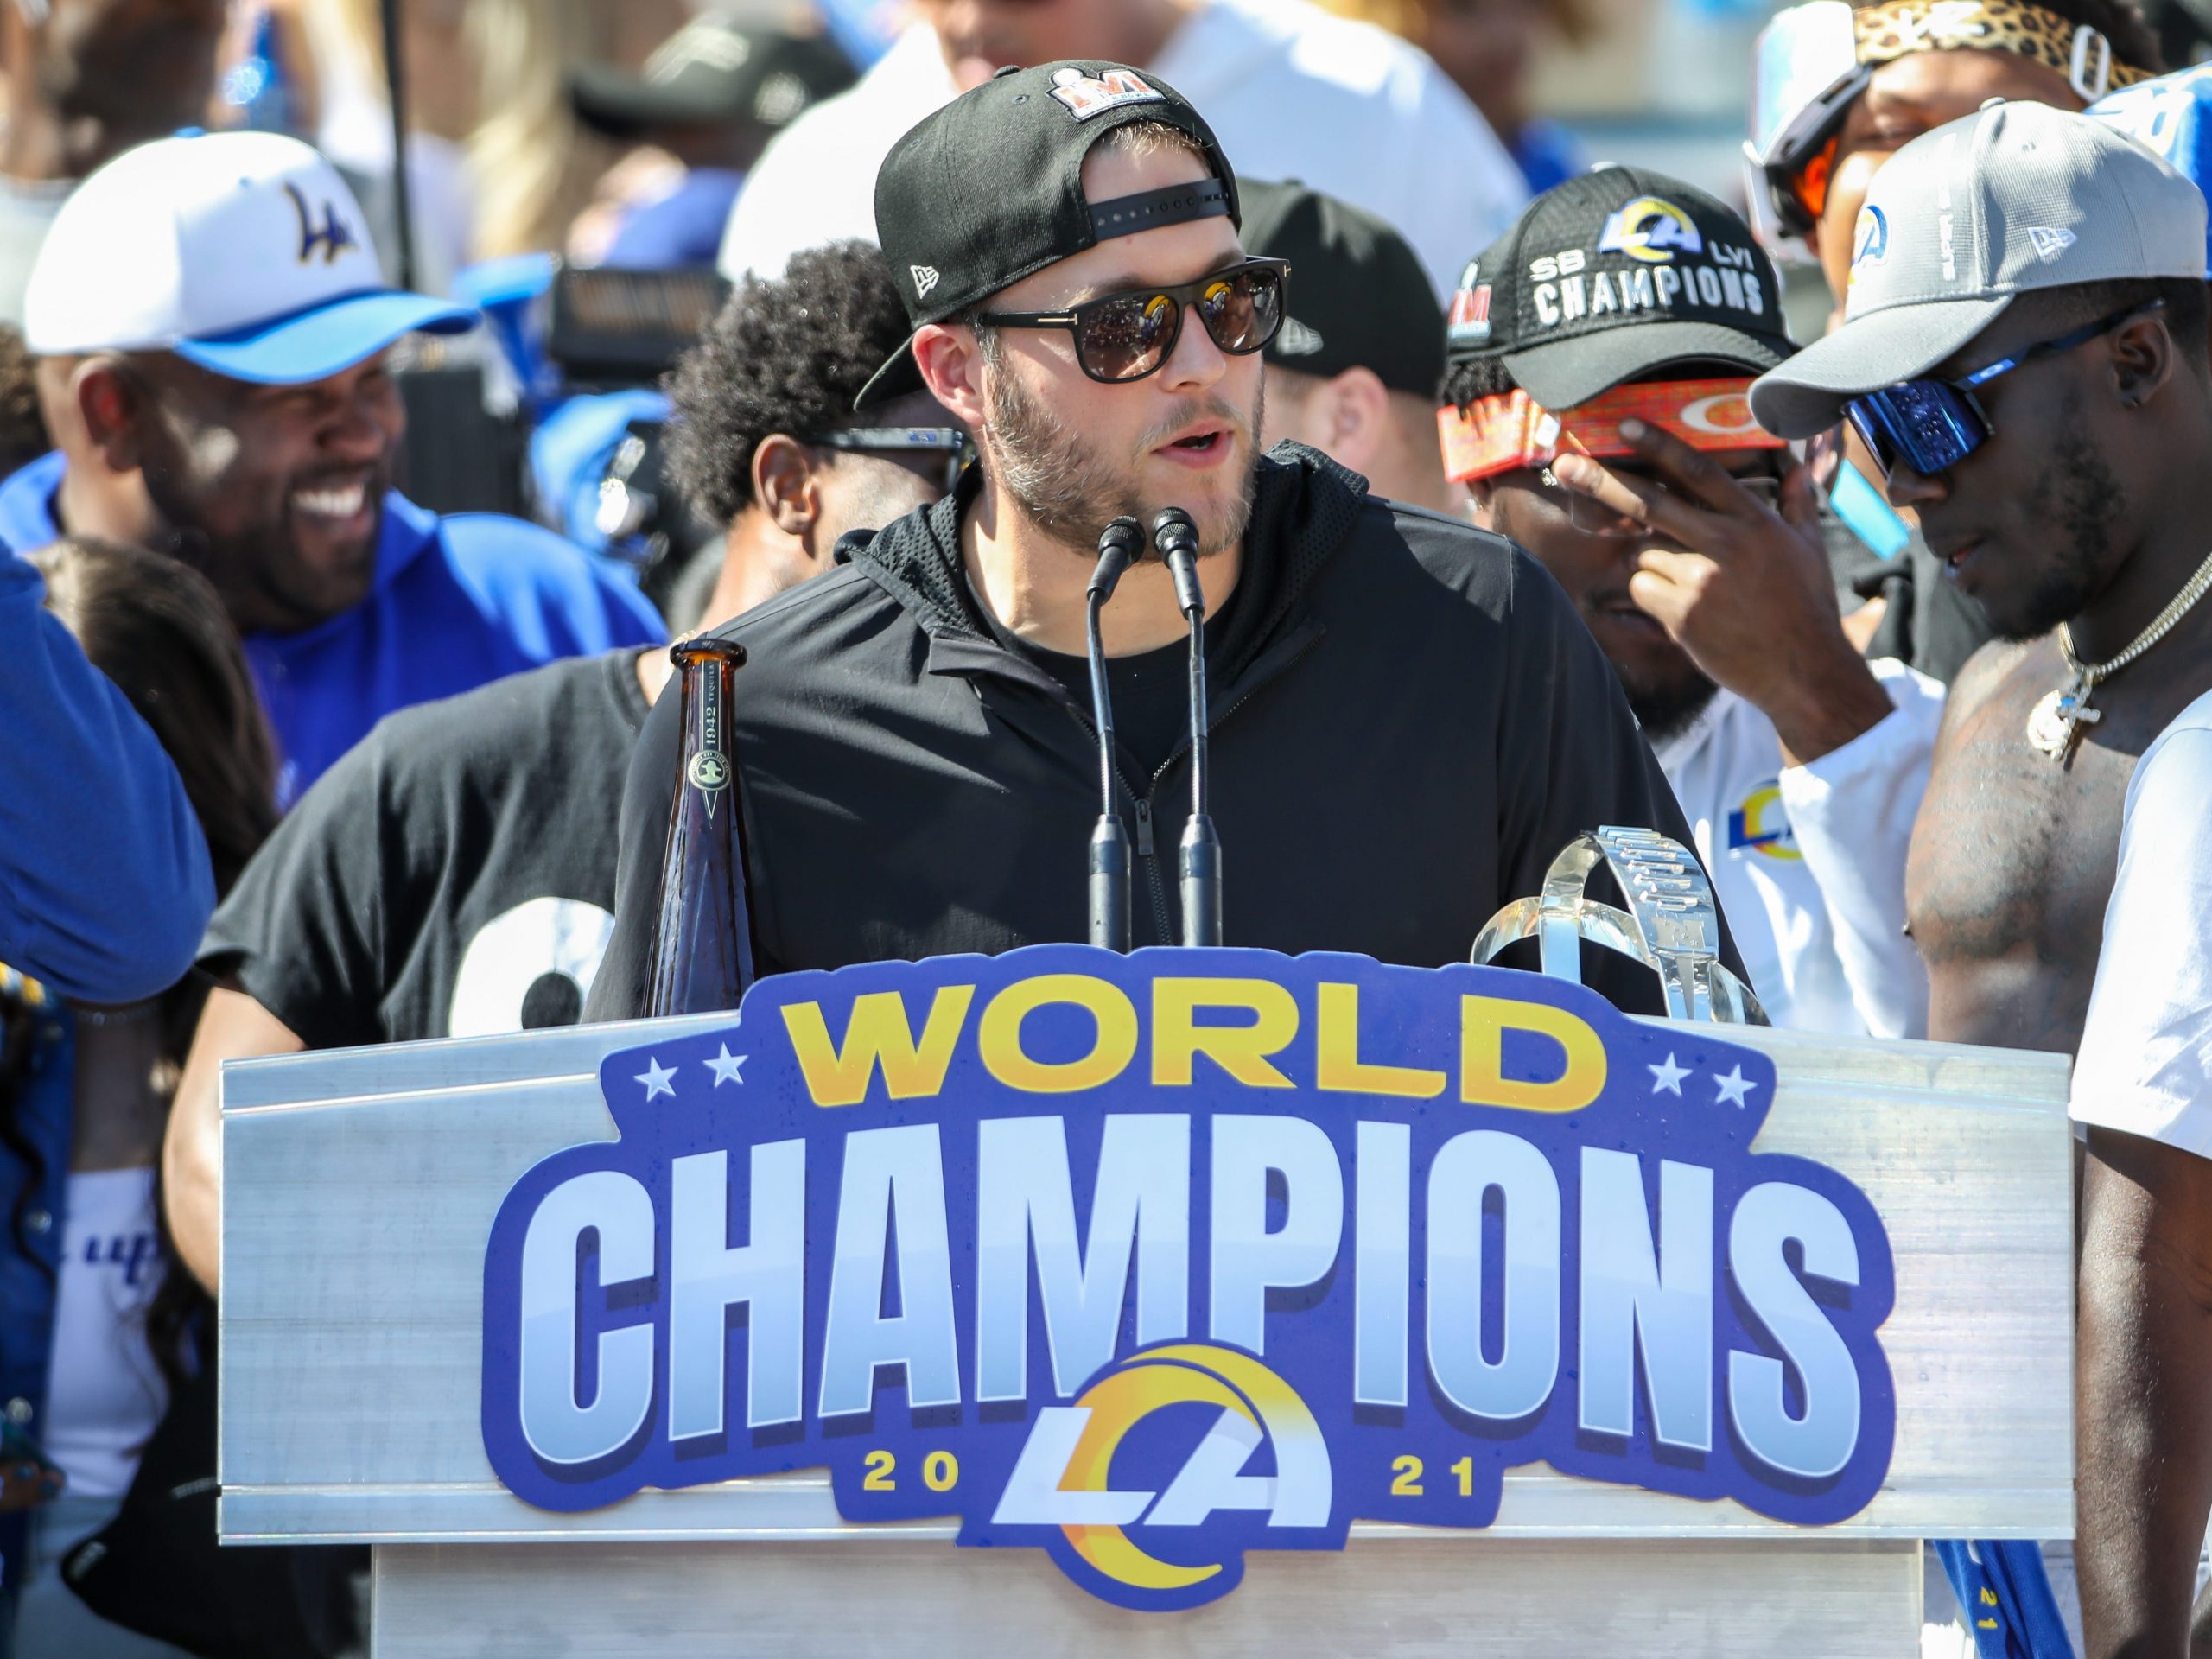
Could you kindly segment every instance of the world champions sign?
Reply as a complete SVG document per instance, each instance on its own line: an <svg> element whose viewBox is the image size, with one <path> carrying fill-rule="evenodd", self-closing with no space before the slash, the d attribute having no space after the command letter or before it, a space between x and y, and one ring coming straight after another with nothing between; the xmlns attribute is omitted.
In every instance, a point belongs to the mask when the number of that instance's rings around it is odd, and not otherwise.
<svg viewBox="0 0 2212 1659"><path fill-rule="evenodd" d="M1751 1152L1775 1093L1771 1061L1707 1029L1635 1023L1579 987L1503 969L1396 968L1349 956L1044 946L1008 953L781 976L758 983L728 1027L613 1053L600 1071L619 1138L557 1152L520 1179L499 1210L485 1260L482 1431L493 1469L518 1497L550 1510L589 1510L639 1491L826 1466L840 1513L855 1522L957 1516L961 1545L1039 1548L1093 1594L1138 1610L1186 1609L1232 1590L1246 1549L1341 1549L1354 1518L1468 1529L1494 1521L1507 1470L1541 1460L1569 1475L1743 1505L1790 1523L1835 1523L1868 1503L1888 1471L1896 1409L1878 1332L1893 1301L1891 1255L1872 1205L1837 1173L1801 1158Z"/></svg>

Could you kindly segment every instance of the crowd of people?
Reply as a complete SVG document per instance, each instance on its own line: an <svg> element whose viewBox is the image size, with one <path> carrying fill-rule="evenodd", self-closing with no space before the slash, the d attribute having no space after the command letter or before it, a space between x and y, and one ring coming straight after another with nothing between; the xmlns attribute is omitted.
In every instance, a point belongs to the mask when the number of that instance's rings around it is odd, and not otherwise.
<svg viewBox="0 0 2212 1659"><path fill-rule="evenodd" d="M220 1066L238 1058L641 1016L683 731L665 642L699 629L745 648L733 732L760 973L1084 938L1081 856L1099 805L1085 604L1102 528L1176 505L1195 521L1211 699L1211 810L1237 858L1222 925L1230 944L1446 964L1580 831L1643 825L1694 849L1724 910L1726 958L1777 1027L2067 1053L2081 1141L2075 1544L2006 1547L2004 1649L1932 1592L1929 1652L2187 1653L2212 1492L2212 348L2207 347L2212 70L2168 72L2186 20L2120 0L1810 0L1768 24L1738 204L1647 166L1594 164L1528 100L1529 41L1594 28L1591 7L1523 0L926 0L872 62L855 14L530 0L410 4L401 39L414 113L395 149L375 8L363 0L49 1L0 9L0 1654L55 1659L356 1650L351 1554L213 1549L213 1344L221 1268ZM665 377L663 489L714 537L691 599L659 608L626 562L514 515L432 512L404 494L409 378L425 351L499 360L461 270L486 257L558 252L577 265L723 272L728 297ZM1182 937L1166 812L1190 785L1185 601L1148 556L1103 612L1117 794L1135 823L1134 944ZM1820 339L1793 339L1778 256L1820 271L1834 312ZM1593 952L1585 977L1625 1008L1659 1011L1646 970ZM1942 1556L1962 1599L1980 1567Z"/></svg>

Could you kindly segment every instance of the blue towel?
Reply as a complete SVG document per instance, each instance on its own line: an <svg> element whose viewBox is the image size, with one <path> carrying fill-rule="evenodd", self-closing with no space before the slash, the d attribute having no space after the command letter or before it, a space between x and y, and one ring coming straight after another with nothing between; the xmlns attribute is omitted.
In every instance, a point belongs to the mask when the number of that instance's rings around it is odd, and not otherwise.
<svg viewBox="0 0 2212 1659"><path fill-rule="evenodd" d="M2020 1541L1936 1541L1932 1545L1967 1615L1980 1659L2074 1659L2074 1654L2036 1542Z"/></svg>

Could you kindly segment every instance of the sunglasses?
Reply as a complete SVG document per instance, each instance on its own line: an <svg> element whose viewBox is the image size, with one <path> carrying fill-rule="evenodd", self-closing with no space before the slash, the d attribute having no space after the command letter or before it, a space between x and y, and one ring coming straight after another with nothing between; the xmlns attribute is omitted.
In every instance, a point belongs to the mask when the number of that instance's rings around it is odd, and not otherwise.
<svg viewBox="0 0 2212 1659"><path fill-rule="evenodd" d="M1539 481L1545 490L1564 497L1563 505L1548 493L1545 499L1567 515L1573 527L1582 534L1600 537L1640 537L1648 533L1644 525L1633 518L1565 486L1548 465L1539 471ZM1771 473L1732 475L1735 482L1765 508L1778 512L1783 480ZM1608 469L1651 484L1660 481L1649 474L1606 461Z"/></svg>
<svg viewBox="0 0 2212 1659"><path fill-rule="evenodd" d="M1068 329L1073 335L1078 365L1093 381L1116 385L1144 378L1165 365L1179 340L1185 309L1194 309L1214 343L1226 355L1257 353L1275 336L1285 315L1285 290L1290 267L1281 259L1254 259L1189 283L1116 292L1052 313L984 313L976 320L982 326Z"/></svg>
<svg viewBox="0 0 2212 1659"><path fill-rule="evenodd" d="M1845 404L1845 414L1886 480L1900 465L1924 477L1941 474L1969 456L1994 436L1994 428L1976 392L1998 378L2031 361L2066 353L2164 304L2155 299L2126 309L1999 359L1958 380L1921 378L1852 398Z"/></svg>
<svg viewBox="0 0 2212 1659"><path fill-rule="evenodd" d="M842 452L892 456L950 493L969 456L968 435L961 429L944 427L838 429L813 440L820 447Z"/></svg>

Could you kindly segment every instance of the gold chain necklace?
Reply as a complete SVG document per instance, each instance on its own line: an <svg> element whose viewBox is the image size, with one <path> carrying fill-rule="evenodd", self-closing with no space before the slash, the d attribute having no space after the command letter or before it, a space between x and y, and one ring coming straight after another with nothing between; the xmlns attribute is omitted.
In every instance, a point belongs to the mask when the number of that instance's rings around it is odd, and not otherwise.
<svg viewBox="0 0 2212 1659"><path fill-rule="evenodd" d="M2101 712L2088 707L2096 686L2141 657L2167 635L2212 587L2212 555L2209 555L2190 580L2134 641L2107 663L2083 664L2074 652L2069 629L2062 622L2056 631L2058 643L2072 677L2069 686L2048 692L2034 707L2027 721L2026 734L2030 744L2051 760L2064 763L2082 734L2082 728L2101 719Z"/></svg>

